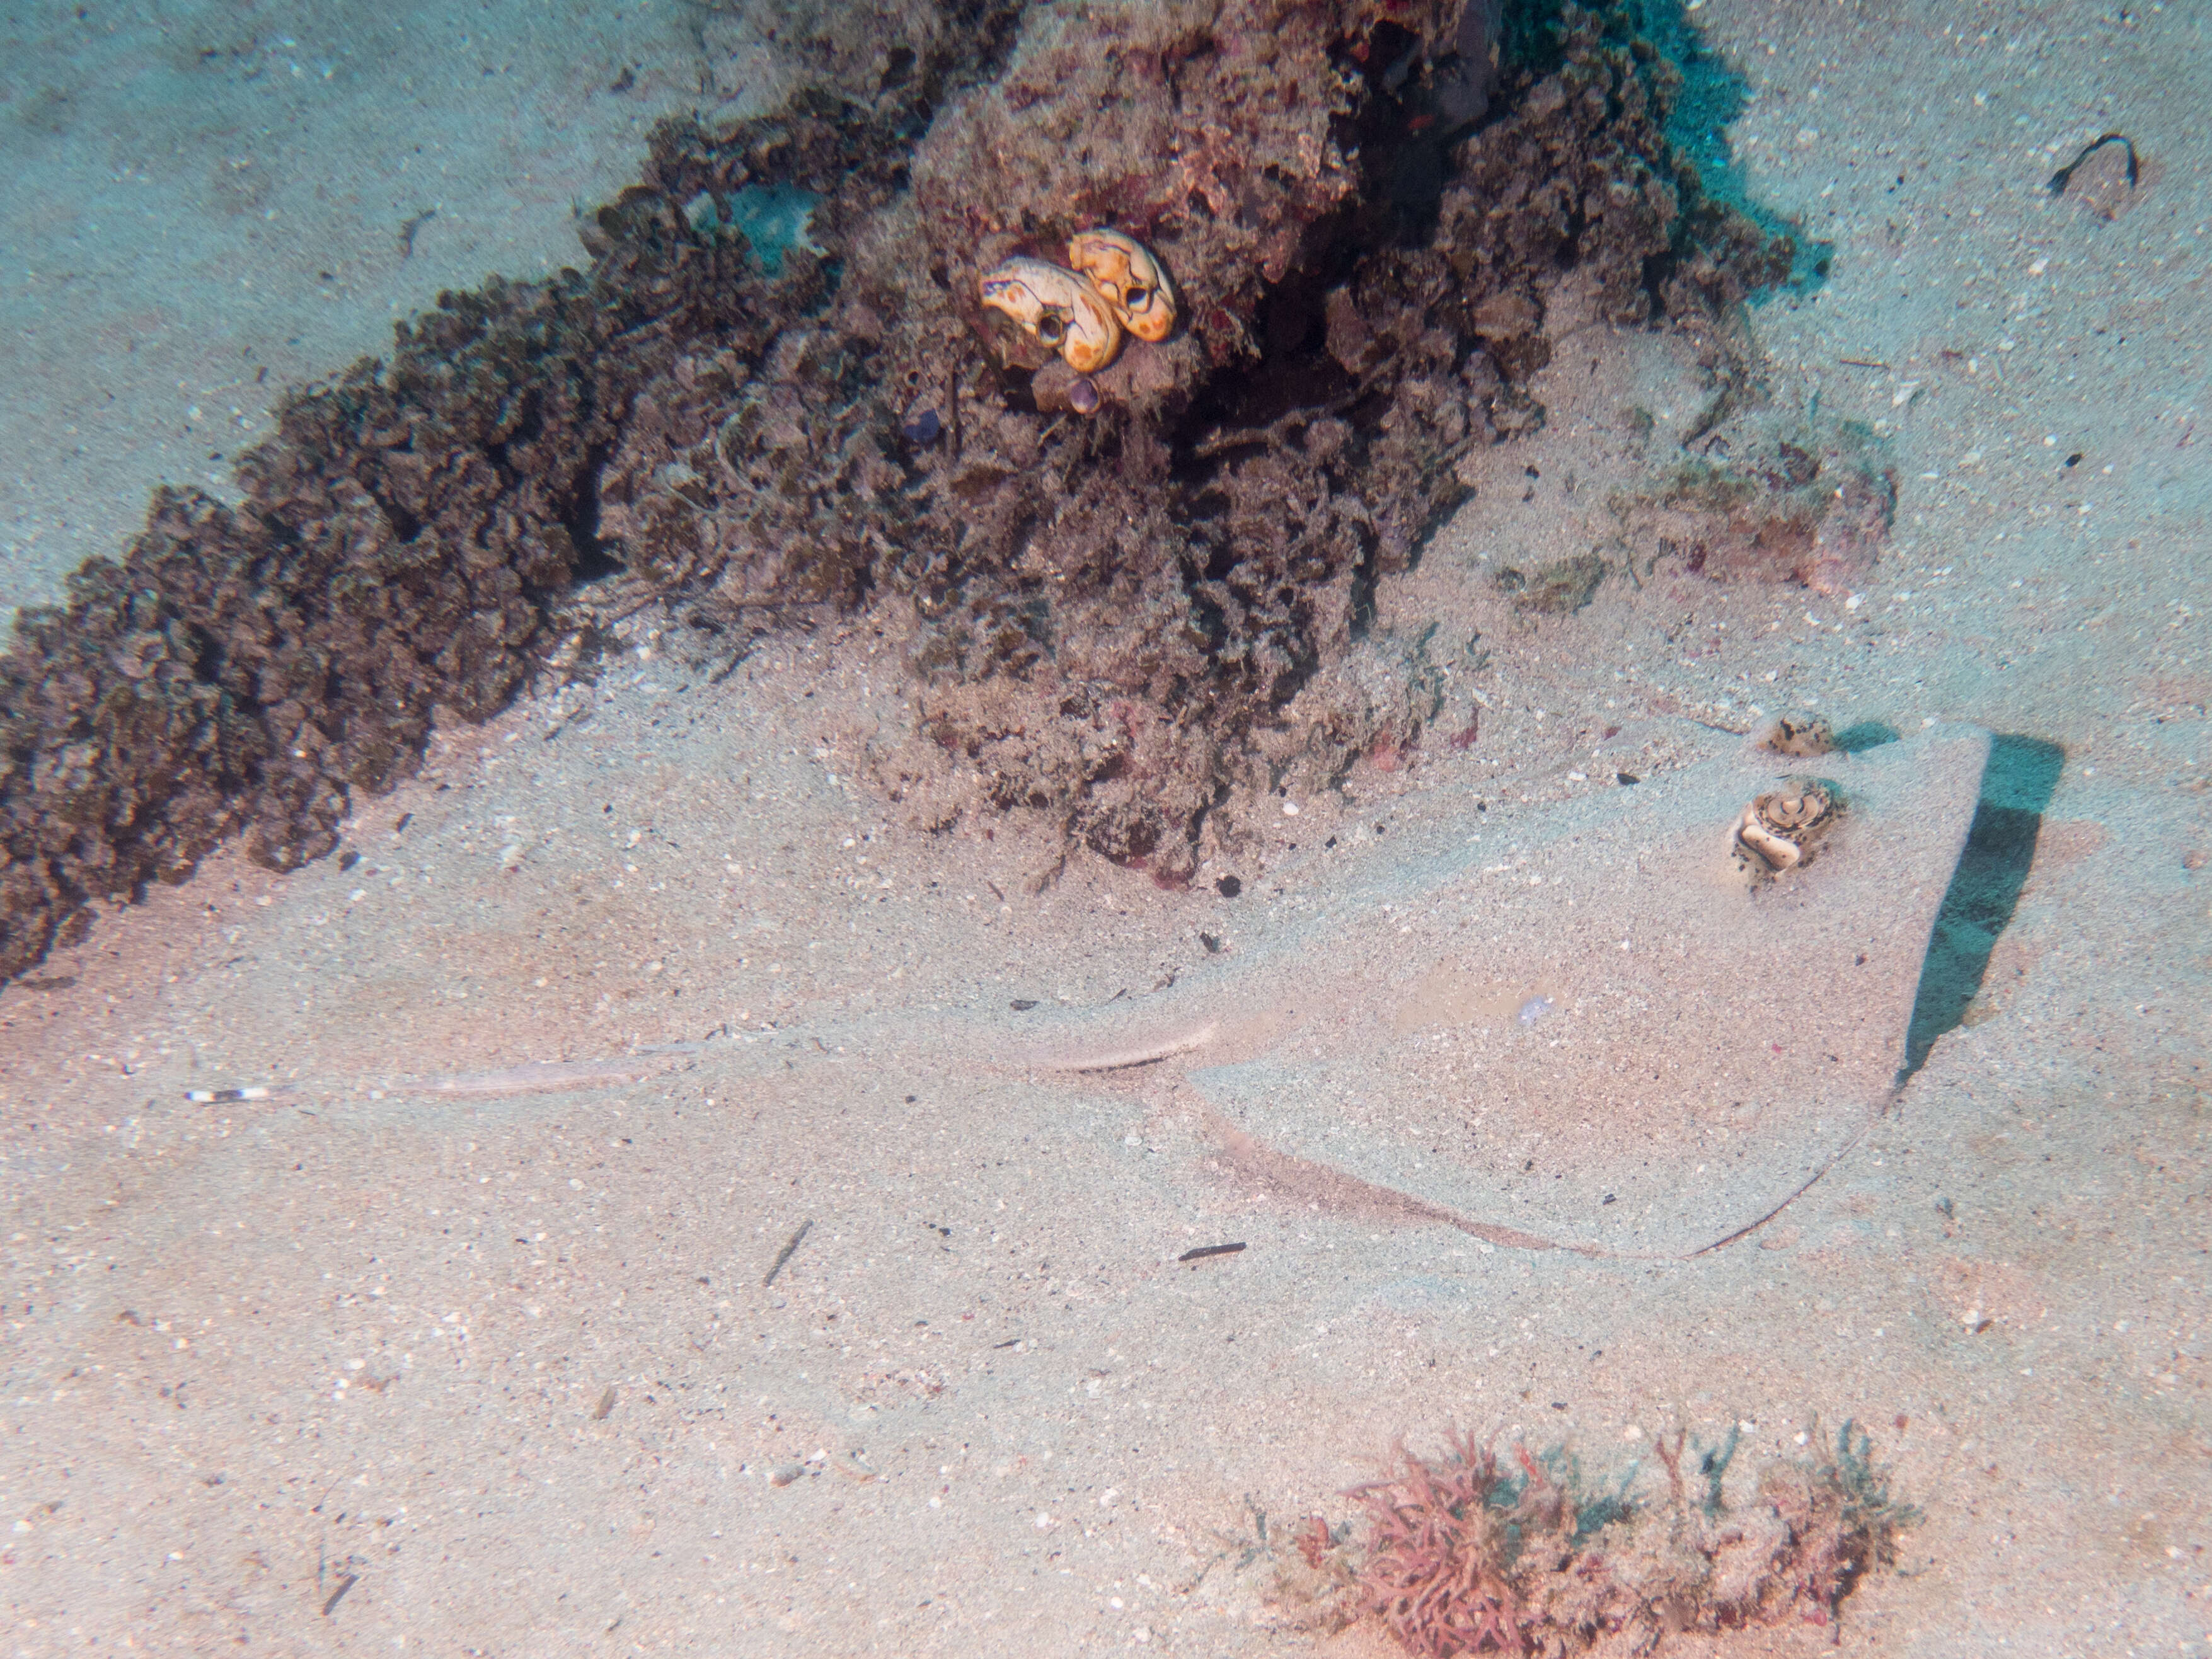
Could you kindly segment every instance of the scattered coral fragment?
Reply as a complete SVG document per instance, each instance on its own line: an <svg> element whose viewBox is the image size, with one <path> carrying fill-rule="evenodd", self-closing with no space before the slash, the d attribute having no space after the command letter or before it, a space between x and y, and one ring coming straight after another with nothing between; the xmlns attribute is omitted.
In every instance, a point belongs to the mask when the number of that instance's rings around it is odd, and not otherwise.
<svg viewBox="0 0 2212 1659"><path fill-rule="evenodd" d="M1628 537L1653 564L1673 558L1692 573L1720 581L1794 582L1826 595L1844 594L1871 569L1895 515L1896 476L1873 431L1856 422L1824 423L1815 428L1781 422L1768 410L1758 410L1711 430L1650 488L1614 504Z"/></svg>
<svg viewBox="0 0 2212 1659"><path fill-rule="evenodd" d="M1496 579L1500 588L1510 595L1516 608L1536 614L1563 615L1575 612L1589 603L1608 570L1603 557L1594 553L1585 553L1554 562L1530 573L1510 567L1499 570Z"/></svg>

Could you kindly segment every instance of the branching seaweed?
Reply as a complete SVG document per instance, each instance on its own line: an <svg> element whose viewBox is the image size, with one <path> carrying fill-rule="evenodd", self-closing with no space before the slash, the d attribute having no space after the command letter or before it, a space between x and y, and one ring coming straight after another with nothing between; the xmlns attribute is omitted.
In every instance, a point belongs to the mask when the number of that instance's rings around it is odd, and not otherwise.
<svg viewBox="0 0 2212 1659"><path fill-rule="evenodd" d="M1453 1431L1436 1460L1395 1446L1387 1474L1346 1492L1361 1508L1351 1526L1311 1516L1298 1536L1298 1553L1321 1577L1316 1595L1349 1601L1421 1659L1488 1653L1565 1656L1620 1635L1644 1651L1673 1632L1712 1632L1796 1620L1826 1626L1865 1573L1894 1561L1896 1535L1917 1513L1893 1498L1866 1433L1847 1422L1831 1443L1814 1429L1812 1456L1766 1468L1748 1500L1730 1507L1723 1487L1741 1443L1738 1429L1711 1446L1692 1445L1686 1431L1656 1442L1668 1486L1664 1500L1632 1498L1635 1465L1606 1492L1589 1488L1577 1460L1563 1446L1536 1455L1516 1443L1508 1461L1470 1434Z"/></svg>

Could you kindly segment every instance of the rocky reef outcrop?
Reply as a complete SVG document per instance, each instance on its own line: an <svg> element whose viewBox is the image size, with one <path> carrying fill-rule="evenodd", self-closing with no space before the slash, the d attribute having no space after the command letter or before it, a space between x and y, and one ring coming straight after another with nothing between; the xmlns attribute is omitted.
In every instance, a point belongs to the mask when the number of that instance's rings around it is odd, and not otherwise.
<svg viewBox="0 0 2212 1659"><path fill-rule="evenodd" d="M769 118L664 125L634 187L582 222L589 269L454 295L400 331L392 353L288 399L276 435L240 461L241 504L165 492L127 554L81 570L63 607L26 614L0 674L0 975L28 967L102 899L176 878L229 836L279 868L327 851L353 793L382 789L416 764L435 712L482 719L552 663L586 656L605 589L660 599L726 635L871 610L903 644L921 713L914 741L872 757L880 785L929 823L1017 808L1048 815L1071 841L1173 882L1256 797L1413 741L1436 703L1417 649L1370 637L1373 594L1464 497L1463 457L1542 421L1527 380L1549 360L1548 299L1570 272L1626 325L1716 316L1788 270L1792 250L1710 197L1665 135L1680 77L1626 9L1408 0L994 5L971 3L777 12L813 76ZM1065 364L1007 353L979 307L978 273L1009 254L1057 258L1071 233L1103 224L1142 238L1173 273L1182 322L1165 341L1134 341L1079 394ZM763 204L805 204L789 246L755 246Z"/></svg>

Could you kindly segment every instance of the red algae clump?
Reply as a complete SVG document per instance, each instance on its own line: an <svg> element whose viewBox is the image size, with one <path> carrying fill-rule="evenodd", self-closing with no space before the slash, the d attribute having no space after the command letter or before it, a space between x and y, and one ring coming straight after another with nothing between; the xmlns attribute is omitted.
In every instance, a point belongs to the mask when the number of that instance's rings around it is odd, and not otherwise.
<svg viewBox="0 0 2212 1659"><path fill-rule="evenodd" d="M1690 1446L1686 1432L1656 1444L1668 1481L1666 1498L1644 1503L1627 1496L1634 1470L1610 1493L1592 1492L1571 1456L1556 1449L1538 1458L1516 1443L1509 1463L1471 1436L1455 1432L1436 1460L1396 1447L1389 1473L1347 1493L1362 1506L1352 1524L1334 1528L1316 1516L1299 1539L1300 1553L1319 1577L1316 1599L1338 1605L1340 1618L1370 1618L1420 1659L1490 1653L1564 1656L1621 1638L1644 1652L1669 1633L1718 1632L1798 1620L1826 1626L1863 1575L1894 1560L1897 1534L1915 1516L1891 1498L1866 1436L1847 1422L1831 1445L1815 1434L1810 1456L1766 1468L1747 1498L1725 1502L1721 1487L1737 1446L1735 1432L1712 1448Z"/></svg>

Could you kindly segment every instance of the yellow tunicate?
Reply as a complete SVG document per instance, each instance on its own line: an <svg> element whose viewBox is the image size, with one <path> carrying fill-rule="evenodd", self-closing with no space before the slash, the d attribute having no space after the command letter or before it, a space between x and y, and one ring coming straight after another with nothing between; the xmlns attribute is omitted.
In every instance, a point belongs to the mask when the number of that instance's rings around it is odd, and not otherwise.
<svg viewBox="0 0 2212 1659"><path fill-rule="evenodd" d="M1104 367L1116 356L1121 342L1122 331L1105 298L1091 283L1070 270L1031 258L1009 258L984 275L981 283L981 303L1006 315L1030 336L1057 351L1078 374L1087 374Z"/></svg>
<svg viewBox="0 0 2212 1659"><path fill-rule="evenodd" d="M1154 342L1164 340L1175 327L1177 301L1173 287L1160 261L1142 244L1120 232L1100 229L1077 234L1067 246L1068 264L1089 278L1110 307L1121 325L1140 339Z"/></svg>

